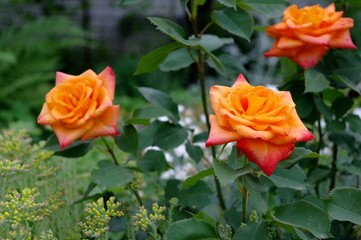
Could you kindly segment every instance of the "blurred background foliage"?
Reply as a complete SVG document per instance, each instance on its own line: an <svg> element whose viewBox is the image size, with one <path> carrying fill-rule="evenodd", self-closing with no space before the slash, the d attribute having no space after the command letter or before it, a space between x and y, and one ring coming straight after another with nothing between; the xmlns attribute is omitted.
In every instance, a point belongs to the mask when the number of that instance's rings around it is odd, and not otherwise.
<svg viewBox="0 0 361 240"><path fill-rule="evenodd" d="M115 72L117 79L115 104L120 104L122 109L122 117L126 119L133 109L146 104L137 87L141 86L156 88L171 94L175 102L185 104L192 107L193 113L183 112L198 120L201 111L196 72L193 65L183 68L171 62L150 74L134 75L141 56L171 41L166 35L159 33L147 19L146 16L158 16L170 18L182 26L186 31L191 32L187 18L178 0L0 0L0 129L8 128L15 129L25 128L30 131L32 139L45 139L51 132L35 124L46 94L54 85L56 70L76 75L88 69L93 69L98 72L109 64ZM343 171L342 179L349 182L360 181L360 170L352 165L360 156L360 140L354 136L360 133L359 120L352 112L360 106L359 96L361 73L360 47L357 51L330 51L325 59L310 76L316 76L321 73L330 77L332 86L321 95L303 92L305 88L303 74L297 72L297 67L289 60L274 58L264 58L263 54L273 42L264 33L265 26L277 22L281 16L285 6L281 4L276 8L262 12L261 7L258 13L252 12L255 24L250 42L237 37L229 44L214 52L229 69L231 82L239 72L244 73L252 85L280 84L285 79L281 88L291 91L301 118L310 126L321 123L321 113L325 117L327 131L326 138L336 145L341 146L338 154L347 160L340 163L339 169ZM68 180L64 191L71 191L70 199L75 200L84 195L88 182L90 169L95 168L97 161L108 157L96 153L97 148L82 158L55 162L61 165L63 177ZM360 0L336 0L337 9L344 9L345 15L354 18L356 27L361 25ZM315 181L319 181L331 171L323 165L317 168L317 161L312 159L301 163L303 169L310 169L308 177ZM204 26L209 20L211 11L221 6L217 0L208 0L199 10L200 25ZM230 84L211 67L207 67L207 84ZM160 177L156 174L147 174L147 178L153 179L145 190L147 196L155 195ZM168 181L164 191L168 198L176 196L175 190L181 181L175 179ZM310 5L318 3L326 7L332 0L295 0L287 2L303 5ZM235 37L218 27L211 27L207 33L213 34L223 38ZM279 193L286 203L296 191L282 188ZM354 28L351 32L353 40L358 47L361 42L361 32ZM326 141L312 147L317 152L328 147ZM177 157L173 165L177 167L190 160ZM200 183L196 188L201 194L210 195ZM234 205L225 215L233 216L237 212ZM145 129L155 129L154 124ZM141 135L141 139L146 139L147 135ZM196 201L201 205L207 201ZM235 226L239 219L234 218ZM186 205L179 194L182 204ZM261 194L269 194L265 191Z"/></svg>

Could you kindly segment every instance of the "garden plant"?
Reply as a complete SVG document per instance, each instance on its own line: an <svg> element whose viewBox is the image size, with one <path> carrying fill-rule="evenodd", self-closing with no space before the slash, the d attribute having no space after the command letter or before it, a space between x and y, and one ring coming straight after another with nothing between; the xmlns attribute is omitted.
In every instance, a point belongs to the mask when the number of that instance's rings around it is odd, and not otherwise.
<svg viewBox="0 0 361 240"><path fill-rule="evenodd" d="M361 120L360 116L361 70L361 57L358 49L361 5L358 0L335 0L300 6L286 0L179 0L187 18L187 23L180 24L171 19L155 16L148 17L149 23L167 37L168 42L141 57L134 73L137 77L159 71L168 73L188 68L195 73L197 86L193 92L176 100L170 88L168 92L140 85L137 89L145 101L126 114L116 95L117 83L133 79L119 79L113 66L104 65L100 71L88 69L77 73L54 72L53 84L42 98L42 106L37 113L37 123L52 135L46 139L32 139L26 131L2 129L0 136L0 239L128 239L183 240L212 239L231 240L302 239L361 239ZM67 192L67 185L77 184L69 175L76 159L82 159L86 165L95 166L90 171L80 198L77 193ZM278 86L269 86L267 82L254 81L252 71L259 60L277 63ZM252 52L236 54L232 45L246 45L253 49L263 49L258 38L268 39L273 45L245 65L240 56ZM140 0L121 0L123 6L136 6ZM209 16L204 15L204 7L209 7ZM259 25L265 17L268 25ZM8 92L0 94L6 100Z"/></svg>

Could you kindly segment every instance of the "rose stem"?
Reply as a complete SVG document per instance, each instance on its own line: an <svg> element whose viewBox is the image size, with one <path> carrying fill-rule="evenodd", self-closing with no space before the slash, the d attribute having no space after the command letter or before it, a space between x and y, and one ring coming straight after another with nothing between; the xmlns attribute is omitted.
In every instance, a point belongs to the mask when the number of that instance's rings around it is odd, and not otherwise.
<svg viewBox="0 0 361 240"><path fill-rule="evenodd" d="M317 153L320 153L321 149L323 145L323 139L322 141L323 136L321 124L321 116L319 113L319 116L317 120L317 126L318 130L319 140L317 147ZM319 193L319 187L321 180L318 180L315 185L315 190L318 195ZM319 161L317 158L317 166L319 165Z"/></svg>
<svg viewBox="0 0 361 240"><path fill-rule="evenodd" d="M115 156L114 152L104 137L101 137L101 138L105 144L106 147L112 158L114 162L114 164L119 166L119 164ZM139 194L134 188L132 191L136 198L140 206L144 205L143 204Z"/></svg>
<svg viewBox="0 0 361 240"><path fill-rule="evenodd" d="M114 152L111 148L108 143L105 139L106 138L102 137L101 138L105 144L106 147L112 158L115 165L119 165L119 164L115 156Z"/></svg>
<svg viewBox="0 0 361 240"><path fill-rule="evenodd" d="M238 177L236 180L236 182L239 189L241 193L242 197L242 223L247 223L247 213L248 201L248 197L249 193L246 186L246 175L243 175L242 178L242 184L239 179ZM243 164L243 168L245 168L248 164L248 160L245 156L244 159ZM240 155L240 153L237 149L236 154L236 158L237 160Z"/></svg>
<svg viewBox="0 0 361 240"><path fill-rule="evenodd" d="M332 159L331 168L331 181L329 190L331 191L335 186L336 184L336 176L337 168L336 164L338 152L338 148L337 144L334 144L333 147Z"/></svg>
<svg viewBox="0 0 361 240"><path fill-rule="evenodd" d="M210 124L208 116L209 116L207 105L206 92L205 81L204 62L205 54L199 49L197 49L198 59L197 63L196 61L198 75L200 83L201 94L203 109L203 111L205 115L208 132L210 132ZM189 22L190 20L194 35L200 38L203 32L202 30L200 35L198 32L197 25L197 9L198 5L197 5L196 1L191 1L191 8L192 6L191 14L187 11L189 19ZM219 199L220 206L222 210L226 209L224 200L223 195L219 181L216 177L217 176L213 175L216 187L217 195L218 201ZM216 155L214 147L211 147L211 148L213 159L216 159ZM209 26L210 25L205 26L208 28Z"/></svg>

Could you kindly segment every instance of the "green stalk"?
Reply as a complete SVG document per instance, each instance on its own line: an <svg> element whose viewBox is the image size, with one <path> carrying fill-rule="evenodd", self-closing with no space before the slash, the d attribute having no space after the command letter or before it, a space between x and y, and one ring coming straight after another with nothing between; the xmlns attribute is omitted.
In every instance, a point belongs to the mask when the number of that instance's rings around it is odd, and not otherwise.
<svg viewBox="0 0 361 240"><path fill-rule="evenodd" d="M156 240L160 240L161 239L159 235L158 237L157 227L152 221L151 223L151 228L153 233L151 234L154 238Z"/></svg>
<svg viewBox="0 0 361 240"><path fill-rule="evenodd" d="M106 147L112 158L115 165L119 166L119 164L113 150L108 143L104 137L101 137L103 141L104 142ZM144 205L143 204L139 194L134 188L132 191L136 198L140 206Z"/></svg>
<svg viewBox="0 0 361 240"><path fill-rule="evenodd" d="M241 192L242 202L242 223L247 223L247 216L248 198L248 191L245 185L245 175L243 175L242 178L242 184L239 179L239 178L236 179L236 183L238 187L240 192Z"/></svg>
<svg viewBox="0 0 361 240"><path fill-rule="evenodd" d="M241 193L242 201L242 223L247 223L247 214L248 202L248 198L249 192L246 185L246 175L243 175L242 178L242 184L239 179L239 178L236 179L236 183ZM243 167L244 169L248 164L248 159L246 158L244 158ZM236 152L236 159L238 159L239 155L238 149Z"/></svg>
<svg viewBox="0 0 361 240"><path fill-rule="evenodd" d="M336 179L337 167L336 165L338 152L338 146L339 145L335 144L333 146L332 160L331 167L331 181L329 190L331 191L331 190L335 188L336 183Z"/></svg>
<svg viewBox="0 0 361 240"><path fill-rule="evenodd" d="M200 84L201 96L203 109L204 115L205 113L207 127L209 133L211 128L208 116L209 116L208 110L207 107L207 101L205 81L205 73L204 69L205 61L205 53L199 49L197 49L198 61L196 62L197 70L198 75ZM200 33L198 33L197 22L197 12L198 6L196 1L192 0L191 3L191 14L189 18L192 28L194 35L200 38L204 31ZM214 174L214 179L216 187L217 195L217 197L219 201L220 206L222 210L226 209L222 191L219 181ZM215 161L216 158L216 154L215 149L213 146L211 149L212 152L212 156ZM208 27L208 24L206 30L211 24Z"/></svg>
<svg viewBox="0 0 361 240"><path fill-rule="evenodd" d="M111 147L110 147L108 143L105 139L106 138L102 137L101 138L105 144L106 147L112 158L115 165L119 165L119 164L115 156L114 152Z"/></svg>

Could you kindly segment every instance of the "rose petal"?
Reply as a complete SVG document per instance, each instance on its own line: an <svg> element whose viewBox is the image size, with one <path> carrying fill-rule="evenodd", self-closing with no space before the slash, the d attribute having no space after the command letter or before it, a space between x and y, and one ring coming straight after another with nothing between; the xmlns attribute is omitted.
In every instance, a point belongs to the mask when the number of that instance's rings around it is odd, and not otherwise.
<svg viewBox="0 0 361 240"><path fill-rule="evenodd" d="M52 124L57 121L56 120L50 113L48 108L47 103L44 103L41 111L37 119L37 123L43 125L48 125Z"/></svg>
<svg viewBox="0 0 361 240"><path fill-rule="evenodd" d="M295 48L285 49L278 48L278 41L276 41L270 49L265 53L264 54L265 57L275 57L280 56L280 57L284 56L285 57L289 57L295 55L299 50L299 48Z"/></svg>
<svg viewBox="0 0 361 240"><path fill-rule="evenodd" d="M294 144L293 142L281 145L278 145L268 142L257 139L242 139L237 141L237 148L245 154L249 160L257 164L262 170L266 175L270 176L273 172L279 162L289 157L292 152L294 148Z"/></svg>
<svg viewBox="0 0 361 240"><path fill-rule="evenodd" d="M300 47L304 45L305 43L297 39L293 39L285 37L281 37L277 43L277 48L286 49Z"/></svg>
<svg viewBox="0 0 361 240"><path fill-rule="evenodd" d="M91 128L93 124L93 120L89 120L88 122L81 127L77 128L68 128L59 122L56 123L51 125L52 128L56 135L58 139L60 144L60 148L62 149L81 137L81 136Z"/></svg>
<svg viewBox="0 0 361 240"><path fill-rule="evenodd" d="M210 100L211 106L214 112L218 117L218 121L220 125L225 125L226 123L224 119L222 117L222 113L221 115L220 109L222 109L220 106L221 102L220 99L222 98L230 92L230 87L220 86L214 85L216 86L211 86L210 91Z"/></svg>
<svg viewBox="0 0 361 240"><path fill-rule="evenodd" d="M211 126L211 128L209 136L206 142L206 147L212 146L215 145L224 144L238 140L239 140L240 136L237 133L237 132L220 127L218 123L215 115L210 115L209 118Z"/></svg>
<svg viewBox="0 0 361 240"><path fill-rule="evenodd" d="M313 139L314 137L311 132L309 132L297 114L296 109L294 109L290 115L290 117L287 121L288 124L290 128L289 137L293 138L295 142L303 142L308 141Z"/></svg>
<svg viewBox="0 0 361 240"><path fill-rule="evenodd" d="M298 51L294 56L290 56L290 57L293 61L297 63L305 69L315 66L322 58L326 53L328 49L328 47L324 46L320 46L308 45Z"/></svg>
<svg viewBox="0 0 361 240"><path fill-rule="evenodd" d="M343 30L345 31L340 31L338 32L334 35L329 43L329 46L332 48L342 48L355 49L357 48L352 41L349 30Z"/></svg>
<svg viewBox="0 0 361 240"><path fill-rule="evenodd" d="M103 86L106 88L111 99L112 101L114 98L114 94L116 82L115 75L111 67L109 66L107 66L98 76L103 82Z"/></svg>
<svg viewBox="0 0 361 240"><path fill-rule="evenodd" d="M81 137L81 140L85 140L95 138L101 136L115 136L119 134L117 130L117 126L119 113L120 108L119 105L108 107L102 115L95 119L94 118L94 123L92 127Z"/></svg>
<svg viewBox="0 0 361 240"><path fill-rule="evenodd" d="M305 34L300 33L296 33L296 36L302 41L306 44L324 45L327 45L332 37L332 35L330 34L326 34L319 36L312 36Z"/></svg>
<svg viewBox="0 0 361 240"><path fill-rule="evenodd" d="M239 74L236 80L232 86L232 88L235 87L240 86L244 84L249 85L249 84L245 78L244 78L243 74Z"/></svg>
<svg viewBox="0 0 361 240"><path fill-rule="evenodd" d="M101 87L99 90L99 95L97 99L97 107L93 115L93 117L97 117L100 115L107 109L111 106L113 105L112 101L109 95L108 96L108 91L104 88L106 87Z"/></svg>
<svg viewBox="0 0 361 240"><path fill-rule="evenodd" d="M330 5L323 9L327 12L331 12L329 13L335 12L336 8L335 9L335 5L336 4L332 3Z"/></svg>
<svg viewBox="0 0 361 240"><path fill-rule="evenodd" d="M58 71L56 73L56 85L60 84L62 83L68 79L75 77L75 76L68 74Z"/></svg>

